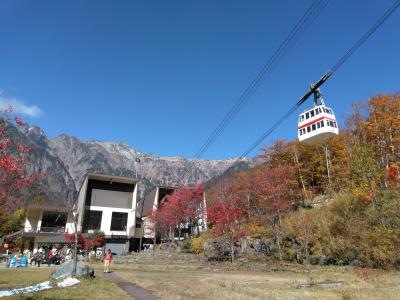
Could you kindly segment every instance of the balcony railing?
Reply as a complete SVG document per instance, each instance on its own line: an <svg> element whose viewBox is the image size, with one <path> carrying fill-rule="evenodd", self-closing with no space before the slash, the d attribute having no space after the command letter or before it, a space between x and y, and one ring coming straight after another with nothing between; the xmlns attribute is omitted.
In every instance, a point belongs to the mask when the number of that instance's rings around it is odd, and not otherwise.
<svg viewBox="0 0 400 300"><path fill-rule="evenodd" d="M26 227L24 231L26 232L37 233L65 233L66 231L64 226L46 227L40 226L42 227Z"/></svg>

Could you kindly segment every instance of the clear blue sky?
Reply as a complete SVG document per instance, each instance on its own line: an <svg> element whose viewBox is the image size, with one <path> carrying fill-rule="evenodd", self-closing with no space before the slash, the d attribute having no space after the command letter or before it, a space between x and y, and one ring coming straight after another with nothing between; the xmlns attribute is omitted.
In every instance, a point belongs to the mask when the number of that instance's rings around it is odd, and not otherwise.
<svg viewBox="0 0 400 300"><path fill-rule="evenodd" d="M212 130L253 78L313 0L295 1L85 1L35 1L3 0L0 4L0 103L13 102L19 111L27 113L25 121L41 126L51 138L65 132L84 140L123 141L140 150L166 156L192 157ZM339 58L386 10L395 0L332 0L319 17L250 101L240 114L204 156L208 159L220 159L239 155L251 144L306 91L310 83L315 81L336 62ZM330 80L322 89L327 105L333 107L340 122L349 111L350 103L366 99L380 92L393 93L400 90L400 11L397 11L384 25ZM281 126L263 144L268 144L277 139L296 139L297 112Z"/></svg>

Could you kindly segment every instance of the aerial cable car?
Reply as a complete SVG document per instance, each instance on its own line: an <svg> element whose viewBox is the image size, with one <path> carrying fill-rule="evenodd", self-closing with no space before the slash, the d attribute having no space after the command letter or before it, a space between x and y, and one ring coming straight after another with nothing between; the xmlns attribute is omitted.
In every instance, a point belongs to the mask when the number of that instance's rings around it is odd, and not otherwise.
<svg viewBox="0 0 400 300"><path fill-rule="evenodd" d="M336 119L333 110L325 105L322 95L319 89L311 85L311 90L314 95L314 106L310 109L306 110L299 115L298 126L298 137L299 141L309 144L317 144L323 142L333 136L338 134L339 131Z"/></svg>

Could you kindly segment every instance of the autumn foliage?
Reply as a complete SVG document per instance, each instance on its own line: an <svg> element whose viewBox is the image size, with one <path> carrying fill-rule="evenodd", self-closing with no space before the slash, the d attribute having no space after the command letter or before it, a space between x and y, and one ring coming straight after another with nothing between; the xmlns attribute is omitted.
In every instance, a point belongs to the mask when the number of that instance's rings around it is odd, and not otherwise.
<svg viewBox="0 0 400 300"><path fill-rule="evenodd" d="M174 236L176 230L178 231L178 235L180 238L182 229L187 229L190 233L195 232L199 233L199 223L204 214L203 199L203 184L199 184L194 187L181 186L172 193L166 196L158 206L156 210L152 210L149 214L149 219L153 226L153 231L155 231L157 236L159 236L163 239L167 239L171 240Z"/></svg>
<svg viewBox="0 0 400 300"><path fill-rule="evenodd" d="M353 105L352 110L346 121L346 128L341 128L341 133L321 144L310 145L294 141L287 142L281 140L268 147L264 147L254 161L255 166L249 171L240 173L229 179L222 180L214 184L207 192L208 219L214 235L233 240L238 244L241 238L265 240L276 258L294 260L301 262L315 261L318 256L326 257L326 262L339 264L348 263L378 267L387 267L400 260L400 239L398 233L400 229L400 216L395 217L400 211L400 203L398 199L400 184L400 94L394 95L377 95L366 102Z"/></svg>
<svg viewBox="0 0 400 300"><path fill-rule="evenodd" d="M19 127L25 126L20 117L12 117L12 107L4 111L0 111L0 225L0 232L6 232L13 229L13 212L23 207L27 200L29 195L33 194L34 185L38 178L38 174L28 171L30 163L29 159L30 148L18 142L14 137L15 130Z"/></svg>
<svg viewBox="0 0 400 300"><path fill-rule="evenodd" d="M84 235L80 232L77 233L77 244L78 248L83 249L88 251L89 250L95 249L104 245L105 241L104 233L99 231L91 234L85 235L87 236ZM75 242L75 234L73 233L67 233L69 234L65 234L65 238L69 243L74 244Z"/></svg>

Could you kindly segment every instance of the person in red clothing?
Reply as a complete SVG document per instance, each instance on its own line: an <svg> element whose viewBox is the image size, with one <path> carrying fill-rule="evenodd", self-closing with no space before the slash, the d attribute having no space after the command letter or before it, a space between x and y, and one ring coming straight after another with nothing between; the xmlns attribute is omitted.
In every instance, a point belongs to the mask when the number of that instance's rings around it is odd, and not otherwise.
<svg viewBox="0 0 400 300"><path fill-rule="evenodd" d="M47 263L50 268L51 263L52 265L53 259L53 254L51 250L48 251L48 256Z"/></svg>
<svg viewBox="0 0 400 300"><path fill-rule="evenodd" d="M112 260L112 253L110 249L107 249L109 250L105 253L104 258L104 271L102 272L106 273L109 273L109 266Z"/></svg>

